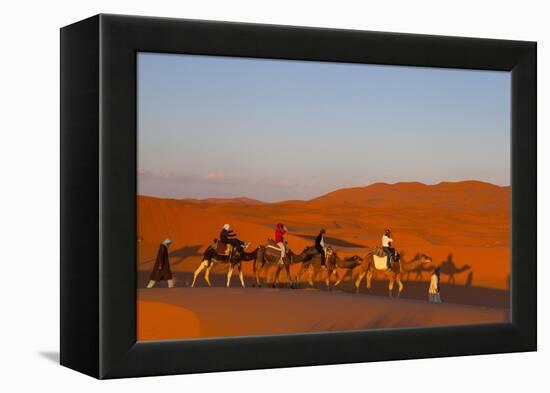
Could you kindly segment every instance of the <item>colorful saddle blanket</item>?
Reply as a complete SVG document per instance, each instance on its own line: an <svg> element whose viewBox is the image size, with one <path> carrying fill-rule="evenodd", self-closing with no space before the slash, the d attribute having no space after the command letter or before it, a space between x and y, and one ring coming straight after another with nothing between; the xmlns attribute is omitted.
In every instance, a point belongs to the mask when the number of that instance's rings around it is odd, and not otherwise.
<svg viewBox="0 0 550 393"><path fill-rule="evenodd" d="M230 254L232 249L232 246L229 244L225 244L220 241L218 241L216 245L216 252L217 254L226 256Z"/></svg>

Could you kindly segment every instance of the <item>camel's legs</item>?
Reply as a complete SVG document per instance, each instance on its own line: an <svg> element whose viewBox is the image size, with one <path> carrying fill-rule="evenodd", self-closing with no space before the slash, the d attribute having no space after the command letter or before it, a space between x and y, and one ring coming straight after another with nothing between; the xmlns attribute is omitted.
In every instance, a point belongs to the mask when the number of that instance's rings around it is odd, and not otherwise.
<svg viewBox="0 0 550 393"><path fill-rule="evenodd" d="M147 283L147 288L149 288L149 289L154 287L156 283L156 281L154 280L150 280L148 284Z"/></svg>
<svg viewBox="0 0 550 393"><path fill-rule="evenodd" d="M191 286L192 287L194 287L196 282L196 280L201 271L205 269L207 267L208 263L208 261L207 260L203 260L197 269L195 270L193 280Z"/></svg>
<svg viewBox="0 0 550 393"><path fill-rule="evenodd" d="M390 276L389 283L389 296L392 297L392 293L395 280L396 279L392 276Z"/></svg>
<svg viewBox="0 0 550 393"><path fill-rule="evenodd" d="M340 275L339 275L337 270L335 269L334 271L334 275L336 280L334 286L335 287L339 284L341 280Z"/></svg>
<svg viewBox="0 0 550 393"><path fill-rule="evenodd" d="M287 275L287 277L289 284L292 288L292 285L293 287L292 280L290 272L290 266L289 264L285 264L285 271Z"/></svg>
<svg viewBox="0 0 550 393"><path fill-rule="evenodd" d="M275 267L275 272L270 264L266 264L265 273L265 281L267 284L271 284L273 286L275 285L276 277L276 273L277 267Z"/></svg>
<svg viewBox="0 0 550 393"><path fill-rule="evenodd" d="M315 286L314 285L314 281L315 269L312 263L308 268L309 272L309 277L308 282L311 287Z"/></svg>
<svg viewBox="0 0 550 393"><path fill-rule="evenodd" d="M167 280L168 288L174 288L175 286L175 280L173 279L169 279L171 280Z"/></svg>
<svg viewBox="0 0 550 393"><path fill-rule="evenodd" d="M296 276L295 275L294 284L297 285L298 285L300 281L303 269L304 269L302 265L299 270Z"/></svg>
<svg viewBox="0 0 550 393"><path fill-rule="evenodd" d="M261 277L261 273L263 272L263 279L265 284L269 286L270 280L271 277L272 279L272 275L270 275L270 265L268 265L265 261L263 264L262 262L260 276ZM260 282L261 284L261 279L260 277Z"/></svg>
<svg viewBox="0 0 550 393"><path fill-rule="evenodd" d="M333 273L333 270L328 270L327 275L325 282L329 291L331 290L330 281L331 277Z"/></svg>
<svg viewBox="0 0 550 393"><path fill-rule="evenodd" d="M311 265L304 266L304 264L303 263L294 279L295 286L296 285L298 285L301 281L304 274L305 271L306 273L306 269L309 273L309 267L310 269Z"/></svg>
<svg viewBox="0 0 550 393"><path fill-rule="evenodd" d="M398 285L398 295L396 296L400 297L400 295L403 289L403 284L400 276L397 276L396 280Z"/></svg>
<svg viewBox="0 0 550 393"><path fill-rule="evenodd" d="M366 288L370 289L372 284L372 281L373 273L370 269L367 273L366 286Z"/></svg>
<svg viewBox="0 0 550 393"><path fill-rule="evenodd" d="M360 287L361 282L365 276L366 274L366 272L365 271L361 271L358 275L356 281L355 280L355 285L357 292L359 289L359 285Z"/></svg>
<svg viewBox="0 0 550 393"><path fill-rule="evenodd" d="M275 275L272 285L274 288L277 284L278 286L278 282L281 269L281 265L279 264L277 264Z"/></svg>
<svg viewBox="0 0 550 393"><path fill-rule="evenodd" d="M245 288L244 278L243 276L242 265L240 262L238 265L239 276L241 283L242 287Z"/></svg>
<svg viewBox="0 0 550 393"><path fill-rule="evenodd" d="M337 286L340 284L348 273L348 270L344 270L344 272L342 276L340 278L337 271L335 272L337 277L337 281L334 286L336 287Z"/></svg>
<svg viewBox="0 0 550 393"><path fill-rule="evenodd" d="M264 272L264 280L267 284L268 278L268 269L265 269L265 261L262 261L259 265L256 270L256 283L258 287L261 287L262 286L260 277L262 272Z"/></svg>
<svg viewBox="0 0 550 393"><path fill-rule="evenodd" d="M255 274L256 286L260 287L261 286L260 284L259 275L260 271L260 267L257 267L255 271Z"/></svg>
<svg viewBox="0 0 550 393"><path fill-rule="evenodd" d="M212 264L206 268L204 278L210 288L212 286L210 280L210 273L213 266L213 264Z"/></svg>
<svg viewBox="0 0 550 393"><path fill-rule="evenodd" d="M228 287L230 286L230 282L233 271L233 267L230 262L229 265L228 271L227 275L227 278L226 287Z"/></svg>

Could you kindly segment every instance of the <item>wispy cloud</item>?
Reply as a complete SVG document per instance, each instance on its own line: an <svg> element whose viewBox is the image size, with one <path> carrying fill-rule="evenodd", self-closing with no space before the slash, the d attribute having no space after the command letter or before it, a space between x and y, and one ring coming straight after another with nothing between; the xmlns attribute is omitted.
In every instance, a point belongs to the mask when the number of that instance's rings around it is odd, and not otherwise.
<svg viewBox="0 0 550 393"><path fill-rule="evenodd" d="M244 196L265 201L276 201L292 199L310 199L331 190L309 181L301 181L291 178L268 176L263 177L241 176L233 176L220 172L210 172L202 174L174 173L157 173L147 170L139 170L138 175L138 194L177 198L237 197Z"/></svg>
<svg viewBox="0 0 550 393"><path fill-rule="evenodd" d="M235 177L229 177L220 172L211 172L204 174L169 173L153 173L152 171L144 170L140 170L138 173L139 182L156 181L169 182L173 184L237 184L241 183L246 179Z"/></svg>

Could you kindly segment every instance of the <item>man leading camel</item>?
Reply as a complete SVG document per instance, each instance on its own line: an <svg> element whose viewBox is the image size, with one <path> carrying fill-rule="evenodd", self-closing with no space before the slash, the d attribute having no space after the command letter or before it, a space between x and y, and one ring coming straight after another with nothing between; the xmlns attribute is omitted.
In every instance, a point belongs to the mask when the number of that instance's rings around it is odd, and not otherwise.
<svg viewBox="0 0 550 393"><path fill-rule="evenodd" d="M170 268L169 257L168 249L173 240L167 238L160 244L155 263L152 271L150 275L150 279L147 288L153 288L157 281L161 281L166 280L169 288L173 288L175 286L175 282Z"/></svg>

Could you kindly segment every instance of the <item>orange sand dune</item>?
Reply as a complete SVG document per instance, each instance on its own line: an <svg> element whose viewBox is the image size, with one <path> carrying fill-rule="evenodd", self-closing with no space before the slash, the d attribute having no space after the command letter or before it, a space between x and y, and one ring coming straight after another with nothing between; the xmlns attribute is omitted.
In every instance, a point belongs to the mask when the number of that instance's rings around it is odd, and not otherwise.
<svg viewBox="0 0 550 393"><path fill-rule="evenodd" d="M138 340L180 339L202 337L242 336L386 328L420 327L450 325L499 323L506 320L506 311L479 307L452 305L447 304L433 305L424 301L400 300L369 296L359 296L337 292L246 288L179 288L173 289L138 289Z"/></svg>
<svg viewBox="0 0 550 393"><path fill-rule="evenodd" d="M141 300L137 302L137 317L138 321L137 328L137 341L152 340L167 340L177 338L196 338L200 337L200 324L196 315L192 312L182 307L164 303Z"/></svg>
<svg viewBox="0 0 550 393"><path fill-rule="evenodd" d="M263 203L245 198L230 200L212 199L203 201L166 199L138 196L138 235L142 240L138 247L138 270L150 270L159 243L167 236L173 239L171 259L174 270L191 271L200 263L200 255L225 223L231 223L241 239L253 242L251 250L272 236L276 222L284 222L290 230L288 237L290 247L297 252L313 242L297 235L315 236L320 228L327 228L327 236L367 247L378 245L385 227L392 227L396 247L405 252L408 259L418 252L427 253L438 264L451 252L457 268L467 263L471 269L456 276L457 283L463 283L471 272L474 285L506 289L510 270L510 188L474 181L428 185L419 183L375 184L369 186L338 190L309 201L290 201L275 203ZM340 255L366 254L367 248L339 248ZM250 274L252 264L245 264L245 273Z"/></svg>

